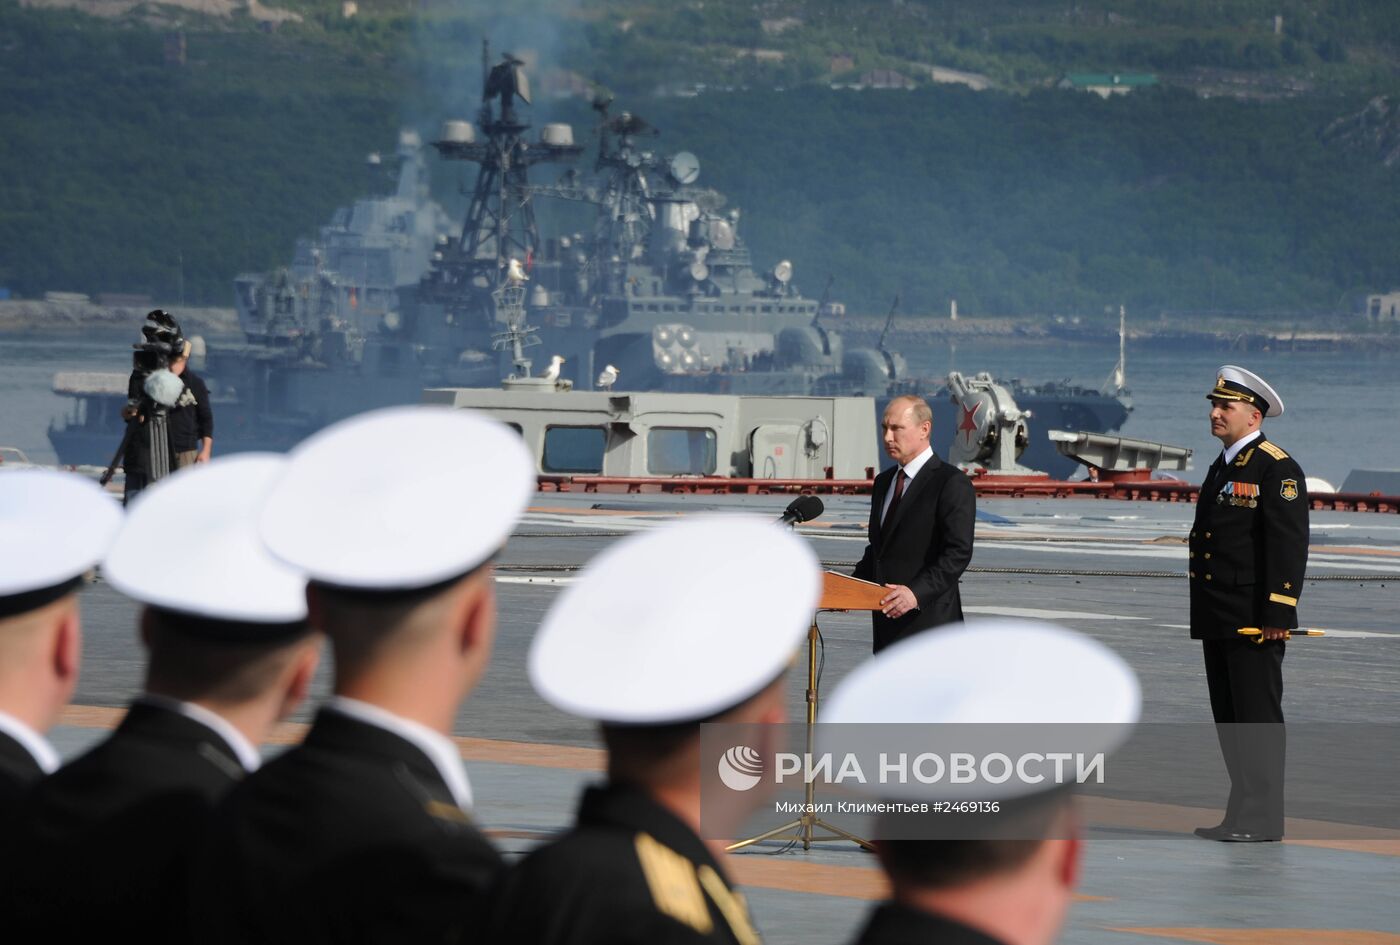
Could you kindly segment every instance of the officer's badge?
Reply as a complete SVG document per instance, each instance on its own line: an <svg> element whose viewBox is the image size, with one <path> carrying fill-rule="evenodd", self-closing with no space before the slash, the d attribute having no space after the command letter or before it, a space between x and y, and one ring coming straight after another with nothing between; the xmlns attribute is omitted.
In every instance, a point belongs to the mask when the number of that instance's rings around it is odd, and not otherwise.
<svg viewBox="0 0 1400 945"><path fill-rule="evenodd" d="M1298 481L1294 479L1286 479L1281 482L1280 496L1285 500L1292 501L1299 497Z"/></svg>

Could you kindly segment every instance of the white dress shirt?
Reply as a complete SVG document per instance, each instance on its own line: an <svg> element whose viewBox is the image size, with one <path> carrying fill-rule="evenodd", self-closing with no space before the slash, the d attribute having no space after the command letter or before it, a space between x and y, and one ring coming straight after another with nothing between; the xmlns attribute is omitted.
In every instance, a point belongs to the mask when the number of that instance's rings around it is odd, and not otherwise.
<svg viewBox="0 0 1400 945"><path fill-rule="evenodd" d="M0 730L12 737L25 748L45 774L52 774L60 765L60 757L45 737L17 718L0 710Z"/></svg>
<svg viewBox="0 0 1400 945"><path fill-rule="evenodd" d="M1223 451L1223 465L1228 466L1246 446L1257 439L1262 435L1262 431L1257 429L1238 440Z"/></svg>
<svg viewBox="0 0 1400 945"><path fill-rule="evenodd" d="M908 463L902 467L906 477L905 488L906 493L914 478L933 455L931 444ZM896 477L886 495L883 502L880 520L882 524L892 501L898 476L896 472Z"/></svg>
<svg viewBox="0 0 1400 945"><path fill-rule="evenodd" d="M213 730L229 745L244 770L250 773L258 769L262 762L260 753L244 734L225 718L205 707L159 694L146 693L137 698L136 702L175 713L199 723Z"/></svg>

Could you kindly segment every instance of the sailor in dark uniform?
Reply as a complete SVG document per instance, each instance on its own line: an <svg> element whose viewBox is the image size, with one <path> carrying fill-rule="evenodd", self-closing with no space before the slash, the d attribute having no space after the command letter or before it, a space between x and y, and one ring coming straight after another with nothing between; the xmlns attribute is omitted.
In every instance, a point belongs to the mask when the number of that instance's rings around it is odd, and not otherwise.
<svg viewBox="0 0 1400 945"><path fill-rule="evenodd" d="M1297 606L1304 582L1309 540L1308 505L1305 477L1296 460L1262 435L1261 420L1283 414L1282 398L1260 377L1242 368L1228 364L1219 369L1215 386L1209 394L1211 431L1225 445L1202 484L1189 542L1190 612L1191 638L1202 640L1210 701L1232 787L1222 823L1195 830L1203 838L1234 842L1278 841L1283 834L1284 719L1282 709L1282 669L1287 631L1298 627ZM1260 637L1251 640L1237 633L1242 627L1262 630Z"/></svg>
<svg viewBox="0 0 1400 945"><path fill-rule="evenodd" d="M117 503L94 483L76 474L41 470L17 470L0 473L0 822L12 816L19 797L35 782L58 767L59 756L43 735L57 720L76 687L80 664L81 642L78 594L83 575L101 558L120 525L121 511Z"/></svg>
<svg viewBox="0 0 1400 945"><path fill-rule="evenodd" d="M963 750L977 744L984 757L1002 749L1025 758L1027 731L1044 731L1064 751L1066 736L1085 754L1108 753L1126 740L1140 714L1140 690L1135 674L1121 658L1091 638L1048 624L1002 619L974 621L897 643L850 673L830 695L818 732L817 754L842 758L852 752L869 777L853 788L872 800L899 803L970 801L996 805L996 810L977 813L882 813L875 822L877 854L890 883L891 899L872 910L854 945L1048 945L1057 939L1073 897L1081 856L1072 789L1036 771L1023 779L1019 773L997 782L973 780L956 795L946 778L930 784L883 773L870 742L883 738L878 750L915 756L940 742L935 724L953 726ZM1009 744L985 743L962 732L985 723L992 739L1005 732ZM885 735L897 726L909 732L906 744Z"/></svg>
<svg viewBox="0 0 1400 945"><path fill-rule="evenodd" d="M123 940L187 941L181 892L189 853L219 799L261 761L256 746L305 693L316 667L319 643L307 626L303 576L266 554L250 518L267 485L285 467L285 458L269 454L243 454L196 468L191 474L150 487L134 505L103 564L103 575L114 588L144 605L140 630L149 654L145 690L110 737L38 785L28 796L6 844L18 866L3 888L15 897L4 914L36 937L67 941Z"/></svg>
<svg viewBox="0 0 1400 945"><path fill-rule="evenodd" d="M728 879L720 844L701 838L701 773L717 770L701 761L700 722L759 723L783 721L783 677L810 621L821 588L819 564L805 541L761 519L700 517L625 540L601 554L552 607L531 648L530 671L533 685L546 700L565 711L600 721L608 756L607 783L585 790L573 829L516 864L495 894L490 941L508 945L658 945L705 942L756 945L760 940L743 898ZM712 837L726 834L728 811L706 805L706 833ZM730 792L742 807L745 795Z"/></svg>
<svg viewBox="0 0 1400 945"><path fill-rule="evenodd" d="M262 537L273 554L308 573L310 621L330 639L335 663L334 695L319 711L303 743L262 768L230 794L191 874L199 941L269 943L451 942L477 923L484 893L503 865L499 855L471 820L472 789L450 736L459 707L486 668L496 627L491 560L505 542L534 491L533 463L519 436L500 423L467 412L429 406L377 410L339 423L310 438L291 453L288 472L269 492L259 520Z"/></svg>

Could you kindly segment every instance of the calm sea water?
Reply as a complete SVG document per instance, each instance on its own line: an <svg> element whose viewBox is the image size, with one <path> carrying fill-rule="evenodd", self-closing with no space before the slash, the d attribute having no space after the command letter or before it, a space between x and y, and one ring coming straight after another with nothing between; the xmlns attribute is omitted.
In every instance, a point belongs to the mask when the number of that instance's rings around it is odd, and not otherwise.
<svg viewBox="0 0 1400 945"><path fill-rule="evenodd" d="M1187 476L1198 481L1220 445L1209 434L1206 396L1221 362L1240 363L1269 380L1285 399L1287 413L1266 423L1266 433L1295 456L1310 476L1321 476L1339 487L1352 468L1400 469L1400 364L1384 352L1263 352L1237 355L1128 347L1128 380L1135 409L1121 433L1195 449L1195 471ZM50 422L62 417L70 401L52 393L52 376L57 370L128 371L130 351L121 340L0 336L0 446L18 446L37 462L57 461L45 435ZM905 353L915 374L942 374L953 368L968 374L986 370L998 376L1043 381L1068 378L1089 387L1099 387L1117 359L1116 345L1067 343L1019 345L987 340L935 346ZM934 431L935 447L942 451L949 431Z"/></svg>

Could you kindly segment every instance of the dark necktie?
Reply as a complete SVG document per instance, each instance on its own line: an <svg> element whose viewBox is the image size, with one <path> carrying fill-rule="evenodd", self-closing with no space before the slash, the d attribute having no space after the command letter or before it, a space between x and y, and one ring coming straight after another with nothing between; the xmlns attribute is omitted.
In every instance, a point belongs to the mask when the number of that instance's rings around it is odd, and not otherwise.
<svg viewBox="0 0 1400 945"><path fill-rule="evenodd" d="M908 477L902 467L897 474L892 499L886 511L884 519L884 523L891 522L903 495L906 481Z"/></svg>

